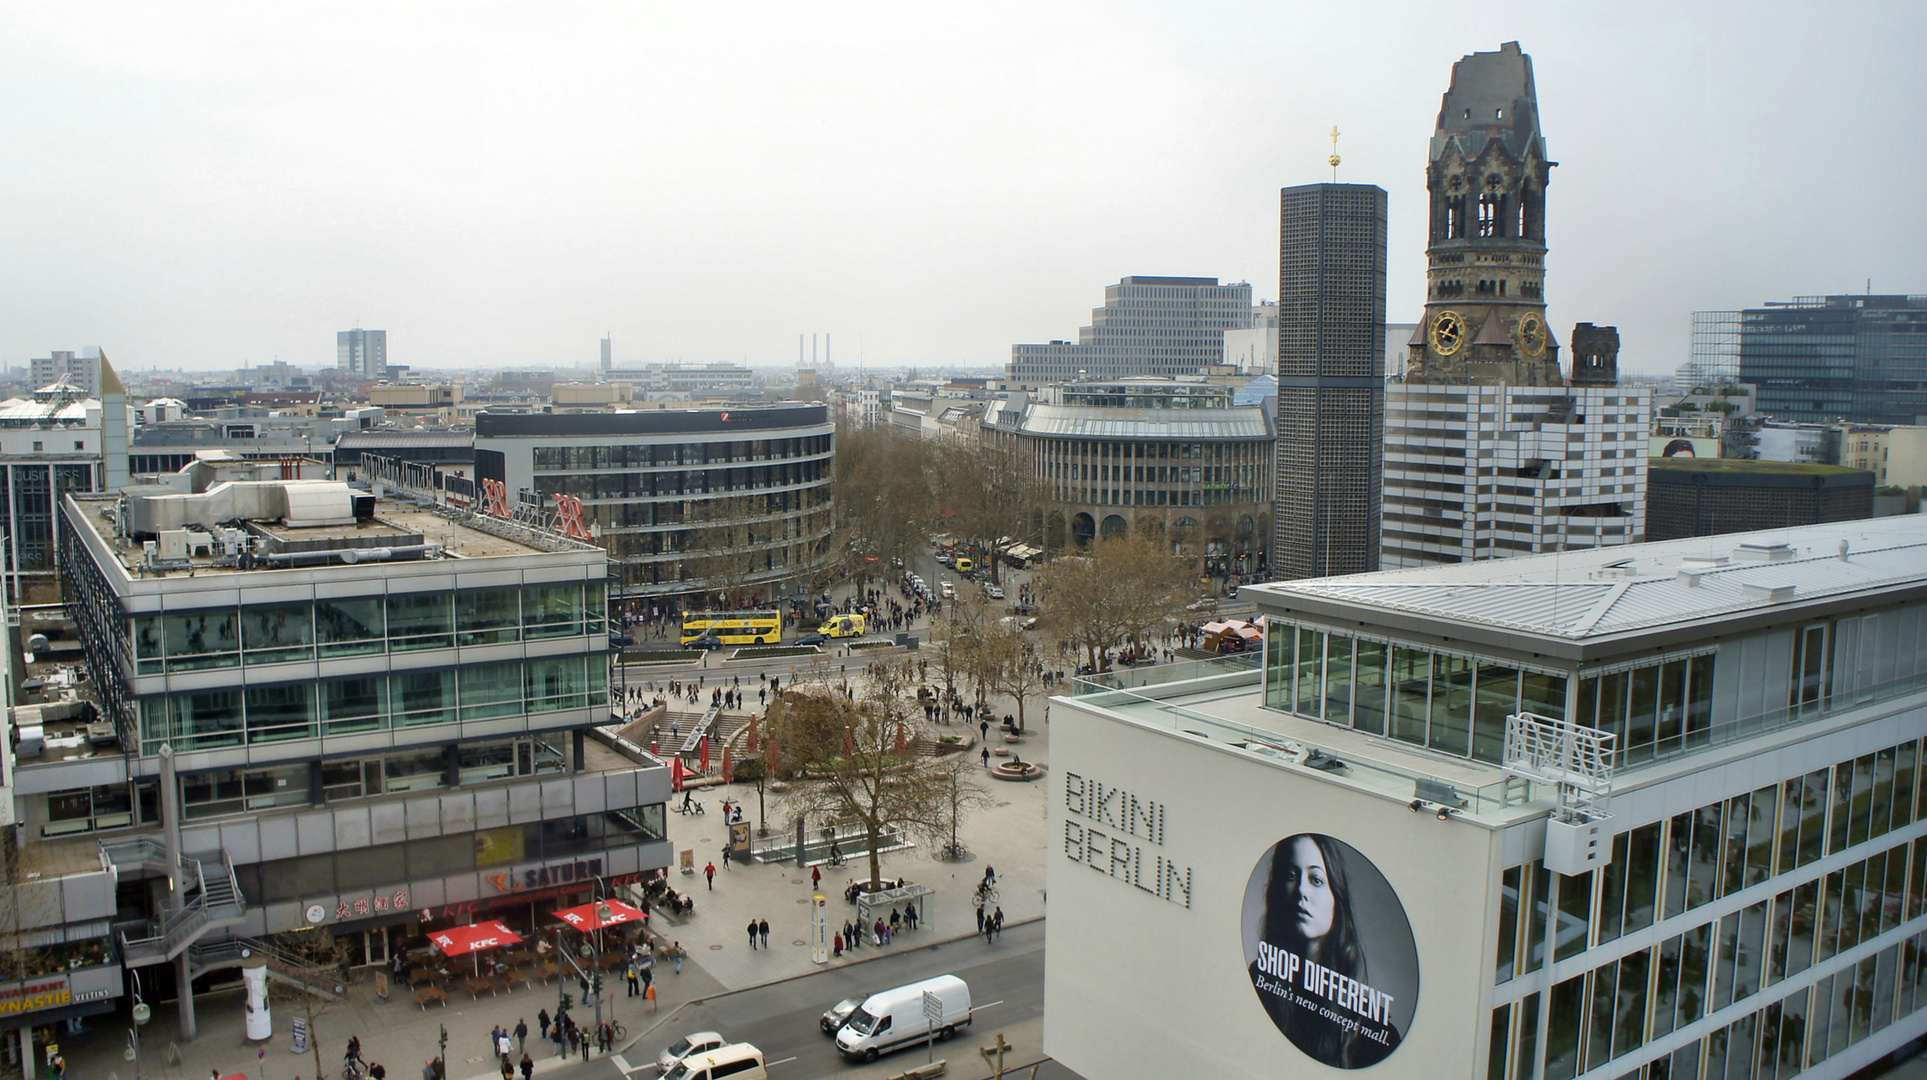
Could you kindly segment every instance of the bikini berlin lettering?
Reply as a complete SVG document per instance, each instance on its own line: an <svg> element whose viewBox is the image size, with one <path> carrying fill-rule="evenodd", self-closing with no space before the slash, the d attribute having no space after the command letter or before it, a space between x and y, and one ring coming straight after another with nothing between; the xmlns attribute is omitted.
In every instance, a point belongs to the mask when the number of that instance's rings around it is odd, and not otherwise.
<svg viewBox="0 0 1927 1080"><path fill-rule="evenodd" d="M1193 871L1151 848L1164 847L1168 807L1162 803L1121 788L1073 773L1064 773L1064 805L1068 815L1084 819L1088 824L1067 819L1064 824L1064 853L1067 858L1159 898L1186 908L1191 906Z"/></svg>

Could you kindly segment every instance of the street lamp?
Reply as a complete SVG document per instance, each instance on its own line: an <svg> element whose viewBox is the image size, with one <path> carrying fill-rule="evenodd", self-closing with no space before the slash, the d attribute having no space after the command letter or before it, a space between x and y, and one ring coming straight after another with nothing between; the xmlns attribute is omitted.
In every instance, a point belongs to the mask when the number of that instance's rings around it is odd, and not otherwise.
<svg viewBox="0 0 1927 1080"><path fill-rule="evenodd" d="M134 1027L129 1030L128 1047L124 1054L124 1059L134 1064L136 1080L141 1080L139 1049L140 1040L139 1031L151 1018L151 1008L142 1001L138 972L130 971L129 975L134 983L134 993L135 1003L131 1011Z"/></svg>

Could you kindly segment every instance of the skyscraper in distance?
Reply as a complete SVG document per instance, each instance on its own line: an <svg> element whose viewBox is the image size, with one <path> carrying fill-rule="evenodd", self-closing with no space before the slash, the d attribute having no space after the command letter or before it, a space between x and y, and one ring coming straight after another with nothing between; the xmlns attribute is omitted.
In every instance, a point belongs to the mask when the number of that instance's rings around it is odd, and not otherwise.
<svg viewBox="0 0 1927 1080"><path fill-rule="evenodd" d="M382 330L367 330L356 328L337 332L338 367L354 371L367 378L380 379L386 375L386 332Z"/></svg>
<svg viewBox="0 0 1927 1080"><path fill-rule="evenodd" d="M1276 506L1271 568L1274 578L1291 579L1371 571L1379 566L1381 464L1383 435L1387 193L1375 185L1324 183L1285 188L1281 195Z"/></svg>

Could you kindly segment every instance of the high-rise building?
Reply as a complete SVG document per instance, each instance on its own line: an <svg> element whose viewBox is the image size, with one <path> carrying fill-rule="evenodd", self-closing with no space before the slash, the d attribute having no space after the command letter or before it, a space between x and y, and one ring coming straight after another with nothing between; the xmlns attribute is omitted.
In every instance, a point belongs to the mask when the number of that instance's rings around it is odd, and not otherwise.
<svg viewBox="0 0 1927 1080"><path fill-rule="evenodd" d="M600 340L600 370L606 372L611 370L613 366L612 339L609 335Z"/></svg>
<svg viewBox="0 0 1927 1080"><path fill-rule="evenodd" d="M1709 388L1739 381L1740 357L1740 311L1698 311L1691 316L1689 373L1693 379Z"/></svg>
<svg viewBox="0 0 1927 1080"><path fill-rule="evenodd" d="M1384 413L1384 347L1387 193L1377 186L1329 183L1285 188L1281 196L1280 271L1275 540L1272 546L1271 573L1282 580L1377 570L1380 544L1380 482Z"/></svg>
<svg viewBox="0 0 1927 1080"><path fill-rule="evenodd" d="M338 367L353 371L367 378L380 379L387 375L386 342L386 331L355 329L337 332Z"/></svg>
<svg viewBox="0 0 1927 1080"><path fill-rule="evenodd" d="M49 357L30 359L30 376L31 388L36 390L47 387L64 378L90 396L101 394L101 371L102 355L99 347L88 347L77 351L51 351Z"/></svg>
<svg viewBox="0 0 1927 1080"><path fill-rule="evenodd" d="M1383 473L1382 565L1392 568L1629 543L1640 538L1644 516L1645 460L1652 391L1617 385L1618 334L1612 327L1576 326L1572 377L1562 377L1557 344L1545 321L1545 190L1552 164L1545 156L1530 58L1512 41L1495 52L1470 54L1456 63L1430 146L1428 284L1425 320L1410 338L1406 374L1387 389Z"/></svg>
<svg viewBox="0 0 1927 1080"><path fill-rule="evenodd" d="M1013 345L1007 378L1027 388L1052 383L1148 376L1167 377L1192 374L1224 360L1224 331L1247 329L1252 323L1252 293L1249 283L1220 285L1217 278L1129 276L1105 289L1105 306L1094 310L1092 324L1082 328L1077 344L1066 341Z"/></svg>
<svg viewBox="0 0 1927 1080"><path fill-rule="evenodd" d="M1701 361L1698 329L1703 321L1737 325L1737 381L1758 385L1757 411L1783 421L1917 424L1927 415L1927 295L1833 295L1800 297L1741 312L1695 312L1695 364Z"/></svg>

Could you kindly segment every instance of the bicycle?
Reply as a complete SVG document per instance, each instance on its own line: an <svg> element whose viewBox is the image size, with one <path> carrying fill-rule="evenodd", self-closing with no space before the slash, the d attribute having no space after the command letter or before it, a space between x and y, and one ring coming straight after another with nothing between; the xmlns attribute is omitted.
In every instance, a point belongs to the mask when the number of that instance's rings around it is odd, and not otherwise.
<svg viewBox="0 0 1927 1080"><path fill-rule="evenodd" d="M972 897L972 904L973 908L980 910L988 906L995 906L1000 899L998 891L994 886L979 886Z"/></svg>
<svg viewBox="0 0 1927 1080"><path fill-rule="evenodd" d="M967 846L960 842L952 842L944 844L940 851L940 857L948 860L959 861L967 857L969 853Z"/></svg>

